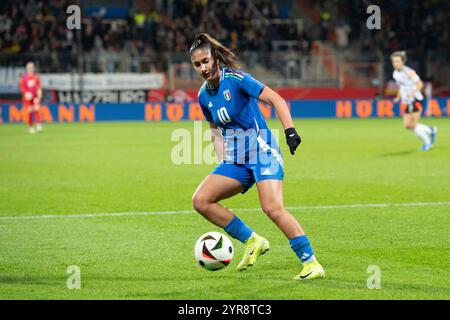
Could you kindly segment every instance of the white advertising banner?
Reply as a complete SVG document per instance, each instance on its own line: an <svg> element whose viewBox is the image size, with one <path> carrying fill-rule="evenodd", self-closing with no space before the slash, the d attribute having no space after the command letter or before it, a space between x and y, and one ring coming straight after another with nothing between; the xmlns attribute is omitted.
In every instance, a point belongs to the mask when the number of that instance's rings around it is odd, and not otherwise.
<svg viewBox="0 0 450 320"><path fill-rule="evenodd" d="M0 67L0 94L19 94L20 92L19 82L20 78L25 72L25 67L20 67L11 66L9 67Z"/></svg>
<svg viewBox="0 0 450 320"><path fill-rule="evenodd" d="M68 91L93 90L131 90L154 89L162 88L164 84L164 74L160 73L143 74L131 73L103 73L99 74L87 73L82 75L81 89L80 86L80 78L78 74L58 73L54 73L52 74L40 74L41 83L43 88L47 90Z"/></svg>

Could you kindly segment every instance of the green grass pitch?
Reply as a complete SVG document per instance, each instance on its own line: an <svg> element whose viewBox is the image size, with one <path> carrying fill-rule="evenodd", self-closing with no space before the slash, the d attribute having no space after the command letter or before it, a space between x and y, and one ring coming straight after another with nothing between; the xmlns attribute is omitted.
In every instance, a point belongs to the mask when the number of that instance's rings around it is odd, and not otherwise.
<svg viewBox="0 0 450 320"><path fill-rule="evenodd" d="M220 230L193 212L141 215L137 213L191 210L191 196L197 186L215 165L173 165L170 151L178 143L170 140L172 132L179 127L193 131L193 122L167 123L144 123L140 122L45 125L43 134L29 135L25 125L0 125L0 299L450 299L450 119L423 119L424 123L437 125L440 129L436 146L430 152L419 152L420 141L414 134L403 129L401 119L296 120L296 125L303 140L298 153L291 157L282 136L281 146L285 161L285 203L299 220L310 238L317 257L326 269L327 278L316 281L297 282L290 279L300 271L300 266L286 239L271 221L260 210L255 186L248 193L223 202L256 231L270 240L272 250L246 272L238 273L235 268L243 252L243 245L232 239L236 250L234 261L225 269L215 272L204 271L194 260L193 249L196 240L203 232ZM68 290L67 285L67 266L78 265L81 273L81 289ZM367 288L368 267L373 265L380 267L381 289L371 290ZM69 216L67 215L135 212L125 216ZM270 121L271 128L281 128L279 121Z"/></svg>

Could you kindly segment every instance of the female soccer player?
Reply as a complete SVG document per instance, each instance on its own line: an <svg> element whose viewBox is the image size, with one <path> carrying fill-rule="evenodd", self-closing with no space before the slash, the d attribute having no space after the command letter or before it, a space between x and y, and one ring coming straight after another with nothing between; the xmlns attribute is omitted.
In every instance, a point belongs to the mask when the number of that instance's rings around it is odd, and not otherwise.
<svg viewBox="0 0 450 320"><path fill-rule="evenodd" d="M28 114L28 118L29 132L31 134L42 131L42 126L40 118L40 102L42 95L42 90L40 81L39 77L35 72L35 67L33 62L28 62L26 65L26 72L20 80L20 86L24 108L26 108ZM35 115L36 129L33 126L33 114Z"/></svg>
<svg viewBox="0 0 450 320"><path fill-rule="evenodd" d="M244 193L256 182L262 209L287 237L292 249L303 264L303 269L294 279L298 280L320 278L325 276L324 270L315 257L309 241L302 228L293 216L284 208L283 197L283 173L281 152L257 104L259 98L275 108L285 130L287 143L293 155L301 140L296 131L287 105L284 99L271 89L239 69L238 58L227 48L205 32L196 35L189 52L193 66L197 72L205 81L198 94L198 99L205 117L212 129L211 139L221 163L201 182L193 196L193 207L209 221L222 228L232 237L245 244L244 256L237 267L239 271L246 269L254 264L258 256L270 250L269 241L257 234L230 210L218 202L240 193ZM217 128L221 128L222 134L215 134Z"/></svg>
<svg viewBox="0 0 450 320"><path fill-rule="evenodd" d="M407 129L413 130L416 134L424 143L421 147L421 151L428 151L436 141L437 127L430 127L423 124L419 123L423 106L422 104L423 96L421 92L423 87L423 83L415 71L411 68L405 65L407 59L405 51L396 51L391 55L391 59L394 70L393 77L399 87L398 93L394 100L397 103L401 101L401 109L404 110L403 119L404 127Z"/></svg>

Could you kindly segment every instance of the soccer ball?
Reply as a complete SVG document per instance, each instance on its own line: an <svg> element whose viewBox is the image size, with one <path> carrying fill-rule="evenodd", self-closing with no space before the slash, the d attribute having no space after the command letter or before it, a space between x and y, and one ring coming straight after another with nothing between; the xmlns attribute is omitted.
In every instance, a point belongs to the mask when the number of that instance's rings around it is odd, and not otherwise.
<svg viewBox="0 0 450 320"><path fill-rule="evenodd" d="M195 257L198 262L203 268L208 270L213 271L221 269L225 267L232 261L234 250L233 246L229 238L223 234L218 232L208 232L200 236L196 243L194 251Z"/></svg>

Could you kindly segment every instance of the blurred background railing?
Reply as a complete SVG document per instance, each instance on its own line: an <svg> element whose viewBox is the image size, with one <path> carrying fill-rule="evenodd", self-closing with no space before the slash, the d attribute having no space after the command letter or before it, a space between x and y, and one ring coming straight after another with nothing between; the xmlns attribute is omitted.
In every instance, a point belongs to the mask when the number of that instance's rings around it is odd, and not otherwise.
<svg viewBox="0 0 450 320"><path fill-rule="evenodd" d="M342 87L358 87L377 86L380 75L379 62L342 62L336 57L309 54L305 55L293 50L289 49L275 52L244 51L240 56L241 62L245 71L269 85L278 87L313 86ZM112 51L101 54L85 53L78 55L71 53L53 53L49 55L40 53L30 54L17 54L13 56L6 54L0 54L0 65L16 65L23 66L28 61L34 61L40 73L156 73L163 72L169 81L168 86L172 88L189 88L196 87L203 82L192 67L189 56L184 54L161 53L157 56L147 55L131 55L125 51Z"/></svg>

